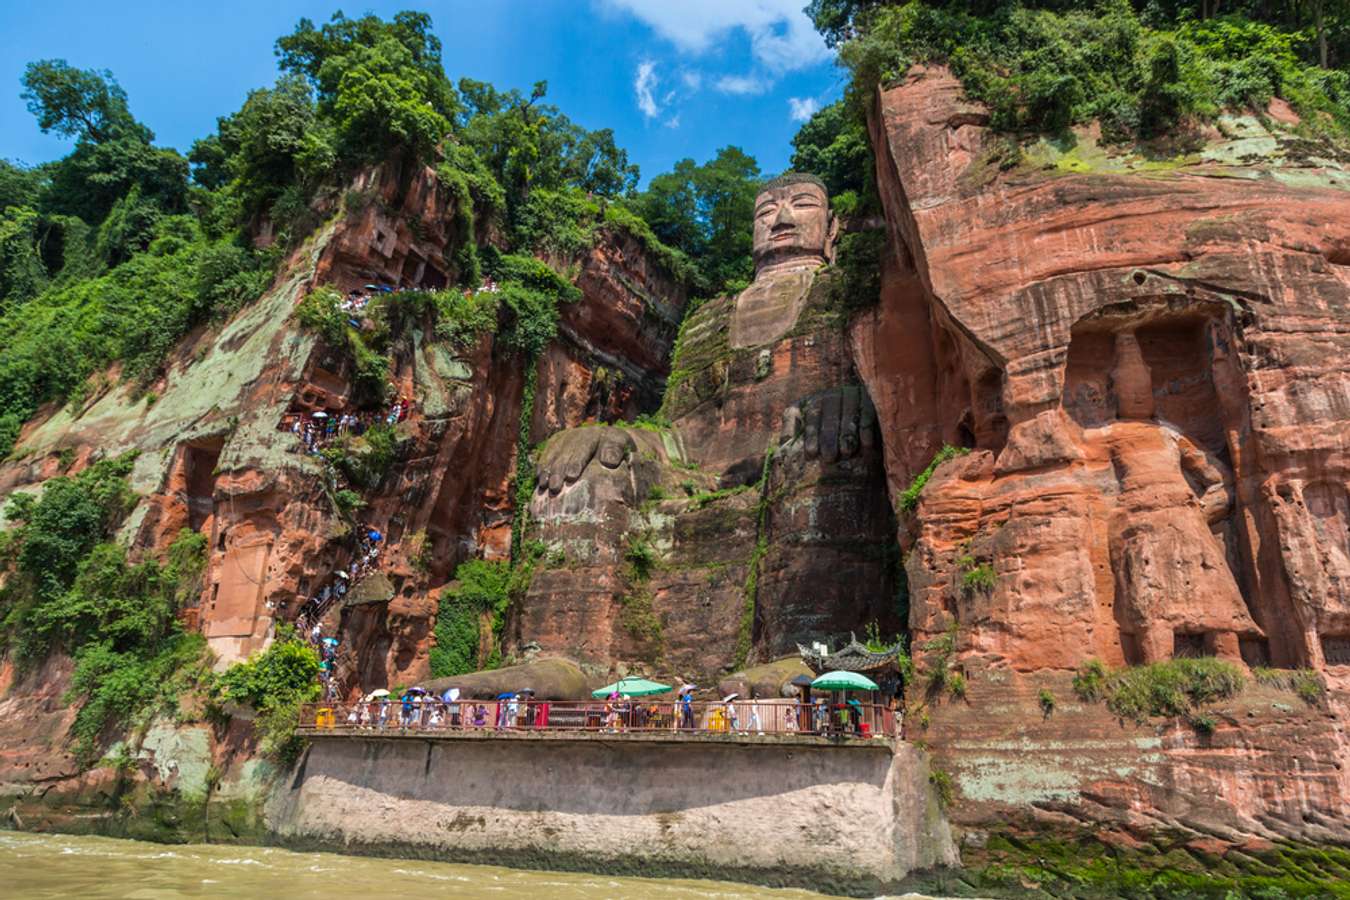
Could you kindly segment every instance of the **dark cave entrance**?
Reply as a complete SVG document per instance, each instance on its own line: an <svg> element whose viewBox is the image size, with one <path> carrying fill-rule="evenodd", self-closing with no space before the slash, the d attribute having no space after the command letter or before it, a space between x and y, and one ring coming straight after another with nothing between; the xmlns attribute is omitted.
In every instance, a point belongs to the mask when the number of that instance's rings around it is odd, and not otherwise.
<svg viewBox="0 0 1350 900"><path fill-rule="evenodd" d="M184 497L188 513L188 526L191 530L199 532L203 530L214 514L214 497L217 474L216 470L223 447L223 437L186 445L183 450Z"/></svg>

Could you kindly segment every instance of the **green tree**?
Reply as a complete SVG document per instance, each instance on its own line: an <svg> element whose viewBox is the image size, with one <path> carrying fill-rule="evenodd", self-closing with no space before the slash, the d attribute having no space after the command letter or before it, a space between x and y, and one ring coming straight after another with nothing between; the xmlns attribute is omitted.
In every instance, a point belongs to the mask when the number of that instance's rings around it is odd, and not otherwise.
<svg viewBox="0 0 1350 900"><path fill-rule="evenodd" d="M711 293L719 293L748 281L753 276L752 247L752 225L754 202L760 183L760 170L755 160L737 147L724 147L715 158L700 166L689 159L680 160L671 172L655 176L646 190L634 200L634 208L647 222L659 241L686 254L698 269L702 283L699 287Z"/></svg>
<svg viewBox="0 0 1350 900"><path fill-rule="evenodd" d="M612 129L607 128L583 133L581 137L570 145L563 166L567 182L588 193L604 197L616 197L630 193L636 186L639 176L639 166L629 163L626 151L617 146Z"/></svg>
<svg viewBox="0 0 1350 900"><path fill-rule="evenodd" d="M41 221L38 213L29 206L10 206L0 209L0 309L8 308L36 296L45 284L47 273L39 252L39 236L41 229Z"/></svg>
<svg viewBox="0 0 1350 900"><path fill-rule="evenodd" d="M0 212L9 207L35 206L38 201L45 177L43 169L26 167L18 163L0 159Z"/></svg>
<svg viewBox="0 0 1350 900"><path fill-rule="evenodd" d="M148 130L134 121L128 110L126 94L113 77L111 72L75 69L64 60L51 59L29 62L21 79L25 89L21 95L44 133L54 132L62 136L99 143L121 136L134 135L147 142L153 139Z"/></svg>
<svg viewBox="0 0 1350 900"><path fill-rule="evenodd" d="M883 0L810 0L804 10L815 26L825 39L827 46L833 48L857 36L863 27L863 21L869 11L883 4Z"/></svg>
<svg viewBox="0 0 1350 900"><path fill-rule="evenodd" d="M130 230L124 221L117 230L128 237L143 236L158 215L185 212L187 163L175 150L152 147L153 133L130 116L125 93L109 73L75 69L63 60L41 60L28 64L22 80L25 89L22 95L42 130L77 139L74 152L48 169L50 180L42 194L41 213L77 216L91 225L99 225L121 201L121 218L138 223ZM110 262L118 262L136 248L124 240L105 240ZM134 202L126 199L134 189L138 192Z"/></svg>
<svg viewBox="0 0 1350 900"><path fill-rule="evenodd" d="M346 159L370 162L380 161L396 149L408 149L417 159L429 160L437 143L449 130L449 122L428 99L433 94L431 82L412 63L413 57L401 43L387 37L373 47L355 47L348 55L331 59L324 64L323 74L338 71L336 91L330 100L321 101L330 107L340 146Z"/></svg>
<svg viewBox="0 0 1350 900"><path fill-rule="evenodd" d="M325 25L317 29L309 19L302 19L293 34L278 39L276 49L282 70L303 75L314 85L321 113L332 122L344 162L376 162L396 149L404 149L429 162L433 150L463 108L441 65L441 43L431 32L431 19L425 14L404 11L388 23L371 14L352 21L339 12Z"/></svg>
<svg viewBox="0 0 1350 900"><path fill-rule="evenodd" d="M611 129L590 132L570 120L554 106L540 102L546 97L548 87L545 81L536 82L528 97L517 91L501 92L488 84L464 78L458 84L467 109L460 122L461 140L478 154L504 190L513 227L518 221L517 212L533 189L556 191L570 187L609 199L631 191L639 178L638 166L629 163L626 152L617 146Z"/></svg>
<svg viewBox="0 0 1350 900"><path fill-rule="evenodd" d="M837 198L850 190L862 194L873 181L873 160L865 123L856 105L840 100L817 111L798 131L792 140L794 151L791 161L792 170L818 175L824 182L832 198Z"/></svg>
<svg viewBox="0 0 1350 900"><path fill-rule="evenodd" d="M431 31L431 17L425 13L405 11L397 13L389 23L370 13L358 19L349 19L338 11L327 24L317 28L309 18L302 18L293 33L277 40L276 51L282 71L302 74L314 84L322 102L334 102L341 89L341 80L349 65L342 62L359 50L373 50L389 39L398 44L406 54L400 56L412 71L405 73L408 80L417 83L434 112L450 121L461 112L460 102L442 66L441 43Z"/></svg>
<svg viewBox="0 0 1350 900"><path fill-rule="evenodd" d="M319 120L310 87L301 75L283 75L273 88L251 91L240 111L218 120L217 134L195 142L189 157L194 166L193 179L212 191L231 186L240 199L247 215L266 211L281 194L298 183L309 191L329 175L335 162L332 129Z"/></svg>

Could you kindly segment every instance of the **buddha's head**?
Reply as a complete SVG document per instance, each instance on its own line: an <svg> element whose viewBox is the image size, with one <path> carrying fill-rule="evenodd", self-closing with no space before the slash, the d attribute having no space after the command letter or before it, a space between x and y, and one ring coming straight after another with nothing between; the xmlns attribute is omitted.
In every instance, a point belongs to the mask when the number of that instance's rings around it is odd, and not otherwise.
<svg viewBox="0 0 1350 900"><path fill-rule="evenodd" d="M831 219L827 193L823 182L815 176L801 173L789 173L769 181L758 194L755 203L753 237L753 255L757 274L769 270L820 266L827 262L831 236Z"/></svg>

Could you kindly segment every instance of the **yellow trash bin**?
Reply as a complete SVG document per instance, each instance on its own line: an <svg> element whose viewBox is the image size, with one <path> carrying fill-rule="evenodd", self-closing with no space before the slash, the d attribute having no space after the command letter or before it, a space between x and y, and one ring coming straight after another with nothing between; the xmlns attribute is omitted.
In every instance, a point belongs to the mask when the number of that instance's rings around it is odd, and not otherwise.
<svg viewBox="0 0 1350 900"><path fill-rule="evenodd" d="M332 709L326 707L317 709L315 720L315 724L316 728L335 728L335 715Z"/></svg>

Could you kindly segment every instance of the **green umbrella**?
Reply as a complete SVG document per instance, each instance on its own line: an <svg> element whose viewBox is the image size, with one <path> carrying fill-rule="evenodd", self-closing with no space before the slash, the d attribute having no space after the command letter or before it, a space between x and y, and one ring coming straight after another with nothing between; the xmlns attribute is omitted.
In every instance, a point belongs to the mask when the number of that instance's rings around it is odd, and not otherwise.
<svg viewBox="0 0 1350 900"><path fill-rule="evenodd" d="M620 695L635 696L643 696L664 693L670 691L672 687L637 677L629 677L591 692L593 697L602 699L617 691Z"/></svg>
<svg viewBox="0 0 1350 900"><path fill-rule="evenodd" d="M858 673L845 671L831 671L821 675L812 681L811 685L812 689L831 691L842 691L857 690L874 691L879 690L878 685L868 678Z"/></svg>

